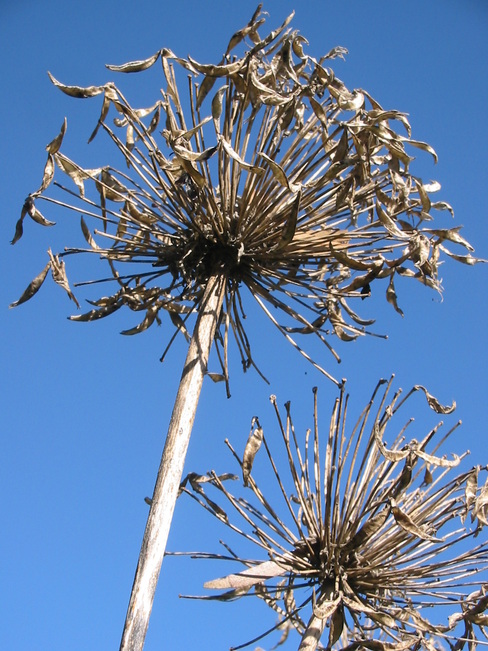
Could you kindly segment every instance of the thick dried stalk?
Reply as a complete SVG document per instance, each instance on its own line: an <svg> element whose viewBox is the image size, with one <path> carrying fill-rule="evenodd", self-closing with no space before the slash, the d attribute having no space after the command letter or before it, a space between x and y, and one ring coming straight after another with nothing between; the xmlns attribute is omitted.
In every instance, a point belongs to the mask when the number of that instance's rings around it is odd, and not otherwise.
<svg viewBox="0 0 488 651"><path fill-rule="evenodd" d="M175 402L156 482L137 567L121 643L120 651L142 651L155 593L182 475L187 450L209 355L222 306L226 283L225 277L220 274L211 277L208 282L188 352Z"/></svg>
<svg viewBox="0 0 488 651"><path fill-rule="evenodd" d="M324 617L319 617L314 614L309 622L306 630L302 638L298 651L316 651L318 644L325 628L328 619Z"/></svg>

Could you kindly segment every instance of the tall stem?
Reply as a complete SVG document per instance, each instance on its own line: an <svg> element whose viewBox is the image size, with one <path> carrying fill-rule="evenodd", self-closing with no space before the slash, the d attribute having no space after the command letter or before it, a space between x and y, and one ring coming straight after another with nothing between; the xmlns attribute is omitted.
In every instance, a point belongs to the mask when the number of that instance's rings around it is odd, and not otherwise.
<svg viewBox="0 0 488 651"><path fill-rule="evenodd" d="M330 631L327 649L331 649L341 636L344 625L343 612L338 600L333 600L334 586L329 584L322 586L322 590L316 604L313 605L313 612L302 638L298 651L316 651L327 622L329 621Z"/></svg>
<svg viewBox="0 0 488 651"><path fill-rule="evenodd" d="M152 608L155 593L183 471L185 459L209 355L222 307L226 284L226 279L222 273L209 278L197 319L181 378L170 422L165 445L157 477L133 585L120 647L120 651L142 651Z"/></svg>

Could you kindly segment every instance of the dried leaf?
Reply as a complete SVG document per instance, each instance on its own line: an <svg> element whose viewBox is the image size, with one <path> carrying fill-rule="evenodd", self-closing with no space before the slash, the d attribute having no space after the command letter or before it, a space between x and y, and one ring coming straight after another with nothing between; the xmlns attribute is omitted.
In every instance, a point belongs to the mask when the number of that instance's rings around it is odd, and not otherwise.
<svg viewBox="0 0 488 651"><path fill-rule="evenodd" d="M265 21L265 19L258 20L262 7L262 3L260 3L257 9L254 13L253 16L247 26L234 33L230 40L226 50L226 57L246 36L250 36L253 40L257 38L257 43L260 40L257 36L256 31Z"/></svg>
<svg viewBox="0 0 488 651"><path fill-rule="evenodd" d="M243 456L242 470L244 486L247 486L254 459L263 441L263 431L259 424L258 418L254 417L251 424L251 430L245 448Z"/></svg>
<svg viewBox="0 0 488 651"><path fill-rule="evenodd" d="M295 234L300 204L301 196L301 192L299 191L294 201L291 211L290 211L286 220L284 229L282 233L281 238L275 250L279 250L286 246L292 241Z"/></svg>
<svg viewBox="0 0 488 651"><path fill-rule="evenodd" d="M69 319L73 321L84 322L88 322L95 321L99 319L104 318L109 315L113 313L122 307L123 303L119 302L108 305L103 306L98 309L93 309L87 313L70 316Z"/></svg>
<svg viewBox="0 0 488 651"><path fill-rule="evenodd" d="M81 219L81 226L83 234L87 242L91 247L92 249L96 250L100 250L100 247L97 245L82 216Z"/></svg>
<svg viewBox="0 0 488 651"><path fill-rule="evenodd" d="M226 140L223 136L218 137L219 142L223 148L227 155L237 162L245 169L259 175L263 174L265 170L261 167L254 165L249 164L244 161Z"/></svg>
<svg viewBox="0 0 488 651"><path fill-rule="evenodd" d="M49 261L39 275L35 277L25 290L19 299L9 305L9 308L13 308L25 302L34 296L40 288L44 281L49 270L52 264Z"/></svg>
<svg viewBox="0 0 488 651"><path fill-rule="evenodd" d="M218 383L224 381L225 381L225 377L222 373L207 372L207 375L213 382Z"/></svg>
<svg viewBox="0 0 488 651"><path fill-rule="evenodd" d="M438 237L442 241L447 240L461 245L469 251L473 253L474 249L466 239L459 235L459 231L461 227L456 227L451 229L429 229L429 232Z"/></svg>
<svg viewBox="0 0 488 651"><path fill-rule="evenodd" d="M65 118L59 134L45 147L48 153L52 155L58 152L62 143L66 131L67 125L67 119Z"/></svg>
<svg viewBox="0 0 488 651"><path fill-rule="evenodd" d="M429 213L431 209L431 202L427 192L426 187L420 180L414 179L415 184L417 188L422 206L422 212Z"/></svg>
<svg viewBox="0 0 488 651"><path fill-rule="evenodd" d="M266 161L271 169L272 173L275 178L282 186L287 188L291 192L295 193L299 191L301 187L301 184L294 184L290 182L285 173L282 167L263 152L261 151L257 154Z"/></svg>
<svg viewBox="0 0 488 651"><path fill-rule="evenodd" d="M479 470L478 467L475 467L468 477L466 481L465 488L465 513L461 516L461 520L463 524L470 509L475 503L477 493L478 475Z"/></svg>
<svg viewBox="0 0 488 651"><path fill-rule="evenodd" d="M344 610L341 604L334 610L330 622L329 634L328 647L331 649L340 638L344 630L345 622ZM341 601L342 603L342 594L341 596Z"/></svg>
<svg viewBox="0 0 488 651"><path fill-rule="evenodd" d="M441 458L428 454L422 450L416 450L415 452L417 456L421 458L428 463L440 467L456 467L460 461L460 456L453 454L454 459L450 460L443 458Z"/></svg>
<svg viewBox="0 0 488 651"><path fill-rule="evenodd" d="M51 249L48 249L48 254L50 258L51 262L50 266L51 268L51 273L54 281L64 289L68 295L69 298L74 301L77 307L80 308L80 306L77 300L71 290L69 284L66 274L64 261L59 259L59 255L53 255Z"/></svg>
<svg viewBox="0 0 488 651"><path fill-rule="evenodd" d="M161 53L161 49L153 55L144 60L133 61L120 65L105 65L109 70L117 72L128 73L137 72L145 70L151 67L157 60Z"/></svg>
<svg viewBox="0 0 488 651"><path fill-rule="evenodd" d="M330 247L333 256L342 264L347 268L362 271L370 270L378 266L378 260L376 260L366 263L351 257L347 253L344 249L337 249L333 246L333 242L331 241Z"/></svg>
<svg viewBox="0 0 488 651"><path fill-rule="evenodd" d="M207 160L217 152L219 146L213 146L208 148L202 152L195 152L185 147L177 145L174 145L173 149L176 155L179 159L183 159L187 161L194 162L202 162Z"/></svg>
<svg viewBox="0 0 488 651"><path fill-rule="evenodd" d="M374 516L368 519L365 523L355 534L345 546L346 551L352 551L364 545L366 541L374 535L378 531L379 531L388 518L390 512L389 508L385 507L378 513Z"/></svg>
<svg viewBox="0 0 488 651"><path fill-rule="evenodd" d="M34 207L33 211L28 213L31 218L37 223L43 226L47 226L47 227L55 225L55 222L49 220L45 218L35 206Z"/></svg>
<svg viewBox="0 0 488 651"><path fill-rule="evenodd" d="M72 86L65 85L55 79L53 75L48 71L48 74L52 83L61 90L61 91L70 96L80 98L86 98L93 97L100 94L104 92L106 86L90 86L86 87Z"/></svg>
<svg viewBox="0 0 488 651"><path fill-rule="evenodd" d="M196 71L206 76L213 77L231 76L234 75L242 69L247 62L247 59L240 59L231 63L217 65L211 64L200 64L189 56L188 60Z"/></svg>
<svg viewBox="0 0 488 651"><path fill-rule="evenodd" d="M459 262L472 266L479 263L486 263L487 260L479 258L474 257L469 254L465 256L455 254L450 251L441 245L438 247L449 256Z"/></svg>
<svg viewBox="0 0 488 651"><path fill-rule="evenodd" d="M408 456L410 452L406 449L402 450L388 450L382 441L380 429L377 424L375 424L373 430L376 444L379 449L381 454L389 461L396 463L404 459Z"/></svg>
<svg viewBox="0 0 488 651"><path fill-rule="evenodd" d="M16 223L16 226L14 236L12 240L11 239L11 244L13 245L22 237L23 233L23 217L20 217Z"/></svg>
<svg viewBox="0 0 488 651"><path fill-rule="evenodd" d="M407 513L403 512L397 505L395 500L391 499L391 510L396 522L401 528L415 536L424 540L437 543L443 542L443 539L433 536L426 532L424 528L417 526Z"/></svg>
<svg viewBox="0 0 488 651"><path fill-rule="evenodd" d="M212 117L215 127L216 133L220 135L220 117L222 112L223 104L223 98L227 89L228 89L228 85L225 85L217 92L212 101L211 112L212 110Z"/></svg>
<svg viewBox="0 0 488 651"><path fill-rule="evenodd" d="M39 194L43 192L50 184L54 176L54 160L53 156L49 153L46 164L44 169L42 182L40 187L35 194Z"/></svg>
<svg viewBox="0 0 488 651"><path fill-rule="evenodd" d="M233 588L248 590L257 583L261 583L271 578L285 574L286 570L273 561L264 561L239 573L226 575L227 576L204 583L204 588L209 589L224 589Z"/></svg>
<svg viewBox="0 0 488 651"><path fill-rule="evenodd" d="M81 197L85 196L84 187L84 181L90 178L93 178L101 173L103 173L101 168L95 169L85 170L64 155L58 152L57 154L54 154L54 159L59 168L72 179L72 180L78 188Z"/></svg>
<svg viewBox="0 0 488 651"><path fill-rule="evenodd" d="M403 318L404 315L403 311L399 307L397 303L397 297L394 286L393 273L390 278L389 285L386 292L386 299Z"/></svg>
<svg viewBox="0 0 488 651"><path fill-rule="evenodd" d="M474 507L472 513L472 519L473 521L476 517L482 525L488 526L488 479L487 479L481 490L480 495L475 499Z"/></svg>
<svg viewBox="0 0 488 651"><path fill-rule="evenodd" d="M409 139L407 142L410 145L428 152L429 153L433 156L435 162L437 163L438 159L437 155L435 151L431 146L424 142Z"/></svg>
<svg viewBox="0 0 488 651"><path fill-rule="evenodd" d="M426 388L421 385L415 385L414 389L423 391L429 405L436 413L441 414L449 414L453 412L456 408L456 403L454 400L450 406L445 406L441 405L437 399L428 392Z"/></svg>
<svg viewBox="0 0 488 651"><path fill-rule="evenodd" d="M173 324L178 330L178 331L182 332L187 342L190 343L191 339L190 333L188 331L185 325L184 321L181 317L176 311L172 310L168 310L170 318Z"/></svg>
<svg viewBox="0 0 488 651"><path fill-rule="evenodd" d="M157 317L158 312L158 308L152 307L147 310L146 315L142 322L136 326L132 328L121 331L121 334L130 336L137 334L149 328L153 323Z"/></svg>
<svg viewBox="0 0 488 651"><path fill-rule="evenodd" d="M405 233L398 228L394 221L386 212L377 201L375 206L376 208L376 212L381 223L393 237L401 239L405 239Z"/></svg>
<svg viewBox="0 0 488 651"><path fill-rule="evenodd" d="M339 163L343 162L345 158L349 148L349 136L348 132L347 127L344 127L341 137L334 151L332 159L332 163Z"/></svg>

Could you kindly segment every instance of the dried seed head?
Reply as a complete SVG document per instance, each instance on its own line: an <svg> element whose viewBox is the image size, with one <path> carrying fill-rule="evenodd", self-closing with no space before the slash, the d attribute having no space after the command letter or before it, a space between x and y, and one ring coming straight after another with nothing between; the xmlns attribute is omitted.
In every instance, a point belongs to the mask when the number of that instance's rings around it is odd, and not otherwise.
<svg viewBox="0 0 488 651"><path fill-rule="evenodd" d="M326 439L319 438L316 392L314 426L302 442L295 431L288 403L285 421L274 403L285 455L272 451L264 434L261 441L271 468L265 471L262 486L237 453L232 450L245 476L244 495L235 495L222 478L210 472L204 492L189 493L226 525L259 548L262 562L234 555L247 569L204 584L206 588L227 591L213 598L228 600L252 591L280 615L279 626L293 627L302 635L301 651L317 648L324 633L328 649L341 640L341 648L395 649L432 648L441 640L477 640L477 626L484 627L488 597L484 594L488 573L488 542L485 532L486 485L481 478L488 468L482 465L462 472L456 470L463 457L442 455L438 448L455 429L456 425L437 443L441 423L420 440L406 440L406 424L391 437L390 431L398 426L399 410L413 393L423 391L430 407L440 414L453 410L443 406L421 386L414 387L404 399L399 391L390 398L391 379L380 394L380 383L351 431L345 421L348 400L343 387L333 409ZM274 476L279 493L269 482Z"/></svg>
<svg viewBox="0 0 488 651"><path fill-rule="evenodd" d="M87 322L108 316L123 306L146 315L138 326L124 330L124 335L142 332L167 312L176 328L186 333L188 318L198 310L209 276L222 273L227 282L226 300L215 342L227 344L229 331L235 334L245 369L254 364L244 322L242 295L246 287L283 335L295 345L293 334L315 334L330 348L327 336L332 334L347 342L365 334L374 320L364 320L350 307L349 300L368 298L380 279L386 279L386 298L400 314L394 282L397 276L412 277L440 291L437 268L441 251L471 265L477 258L450 253L447 242L472 250L456 229L431 229L431 210L451 208L430 198L440 185L424 184L410 173L412 148L436 154L429 145L410 138L410 127L404 114L383 108L364 91L349 91L325 64L346 52L339 47L317 60L303 50L307 39L288 28L292 15L266 37L259 34L264 21L259 8L247 25L233 35L219 64L201 64L163 48L147 59L107 68L118 73L142 72L161 61L164 79L163 97L147 108L134 108L113 83L85 88L62 84L51 75L52 83L69 96L81 98L104 96L101 113L91 137L103 130L115 145L127 170L106 165L86 170L61 152L67 122L47 147L48 157L40 187L30 194L23 207L12 243L21 238L26 215L45 226L53 225L36 208L42 199L79 214L87 246L68 249L57 258L90 251L107 263L107 276L76 285L106 282L113 288L110 295L90 301L94 309L72 319ZM15 305L30 298L42 284L38 276ZM74 191L60 184L58 176L65 174L75 186ZM85 220L99 220L99 230L90 229ZM285 322L278 321L271 307L279 308ZM64 272L65 282L60 283L75 301ZM228 377L227 361L223 361L223 379Z"/></svg>

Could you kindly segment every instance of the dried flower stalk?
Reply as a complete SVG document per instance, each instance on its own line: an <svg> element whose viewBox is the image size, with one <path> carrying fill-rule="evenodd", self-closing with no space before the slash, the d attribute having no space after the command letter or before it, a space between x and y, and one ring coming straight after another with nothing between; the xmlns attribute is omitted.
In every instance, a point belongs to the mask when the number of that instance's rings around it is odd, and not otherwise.
<svg viewBox="0 0 488 651"><path fill-rule="evenodd" d="M381 392L381 380L352 430L346 424L348 397L343 386L333 408L327 435L320 438L316 389L314 393L314 427L301 438L294 427L288 402L284 420L272 395L285 455L269 443L276 435L266 437L256 417L242 458L229 446L240 466L244 485L242 494L229 488L230 475L191 475L181 488L230 529L256 545L258 560L238 555L202 554L191 552L192 557L234 560L247 568L204 584L207 589L219 590L219 595L196 598L230 600L254 594L279 614L279 623L264 634L281 628L284 642L290 629L296 629L301 637L300 651L322 650L321 637L327 649L394 651L425 649L433 651L442 640L448 642L452 649L461 650L468 641L470 649L488 642L484 627L488 622L486 583L488 576L488 541L486 537L488 479L481 483L488 467L479 465L462 472L455 470L465 455L449 457L438 450L455 429L456 425L441 437L441 422L420 440L406 438L411 419L398 427L399 410L414 392L423 391L432 409L443 414L451 413L456 405L444 407L421 386L416 386L403 398L401 390L391 396L392 377ZM259 483L252 469L256 454L266 455L270 467L259 466L264 480ZM235 650L264 637L260 635Z"/></svg>
<svg viewBox="0 0 488 651"><path fill-rule="evenodd" d="M346 52L339 47L317 60L304 52L305 38L289 28L293 14L264 38L258 33L264 22L260 5L247 25L232 36L220 64L201 64L163 48L147 59L107 68L120 73L141 72L161 62L165 86L159 99L149 108L134 108L114 83L85 87L62 84L51 75L52 83L67 95L77 98L103 97L101 113L90 140L103 130L128 168L124 171L107 164L87 170L61 152L68 122L47 146L48 155L41 184L24 202L12 242L21 239L26 216L47 228L55 224L39 211L41 200L79 216L85 244L50 255L46 266L11 307L24 303L35 295L49 274L79 306L68 281L65 262L72 255L93 254L106 263L106 276L74 284L97 288L100 282L112 287L110 295L87 299L92 307L88 312L71 317L74 321L95 321L126 307L145 316L140 323L123 331L125 335L138 334L161 320L161 314L167 313L176 334L202 339L193 322L201 314L211 279L220 286L212 330L222 370L210 376L225 383L229 394L228 341L233 335L245 370L256 365L244 323L244 287L248 290L282 334L325 375L340 384L297 345L294 334L315 334L339 360L327 337L332 334L347 342L367 333L374 320L360 317L349 302L368 297L378 280L387 280L386 298L400 314L394 282L397 276L414 278L439 291L438 264L442 252L468 265L478 261L457 228L431 228L431 210L451 210L447 203L430 198L441 187L436 183L425 184L410 173L411 151L421 149L436 157L431 146L410 138L410 127L404 114L383 108L364 91L349 91L324 64ZM141 556L134 591L153 594L163 556L152 570L150 586L137 587ZM187 397L188 424L193 422L199 393ZM142 648L149 613L137 625L143 640L123 648ZM179 72L187 72L188 100L182 99ZM449 251L451 242L469 251L465 256ZM143 547L158 536L146 529ZM70 189L57 179L65 174L76 189ZM196 363L202 374L206 372L206 356ZM165 516L170 523L174 506L168 502ZM155 494L166 494L158 476ZM169 529L149 516L156 528ZM98 222L98 228L90 228L86 220ZM405 135L395 131L399 124Z"/></svg>

